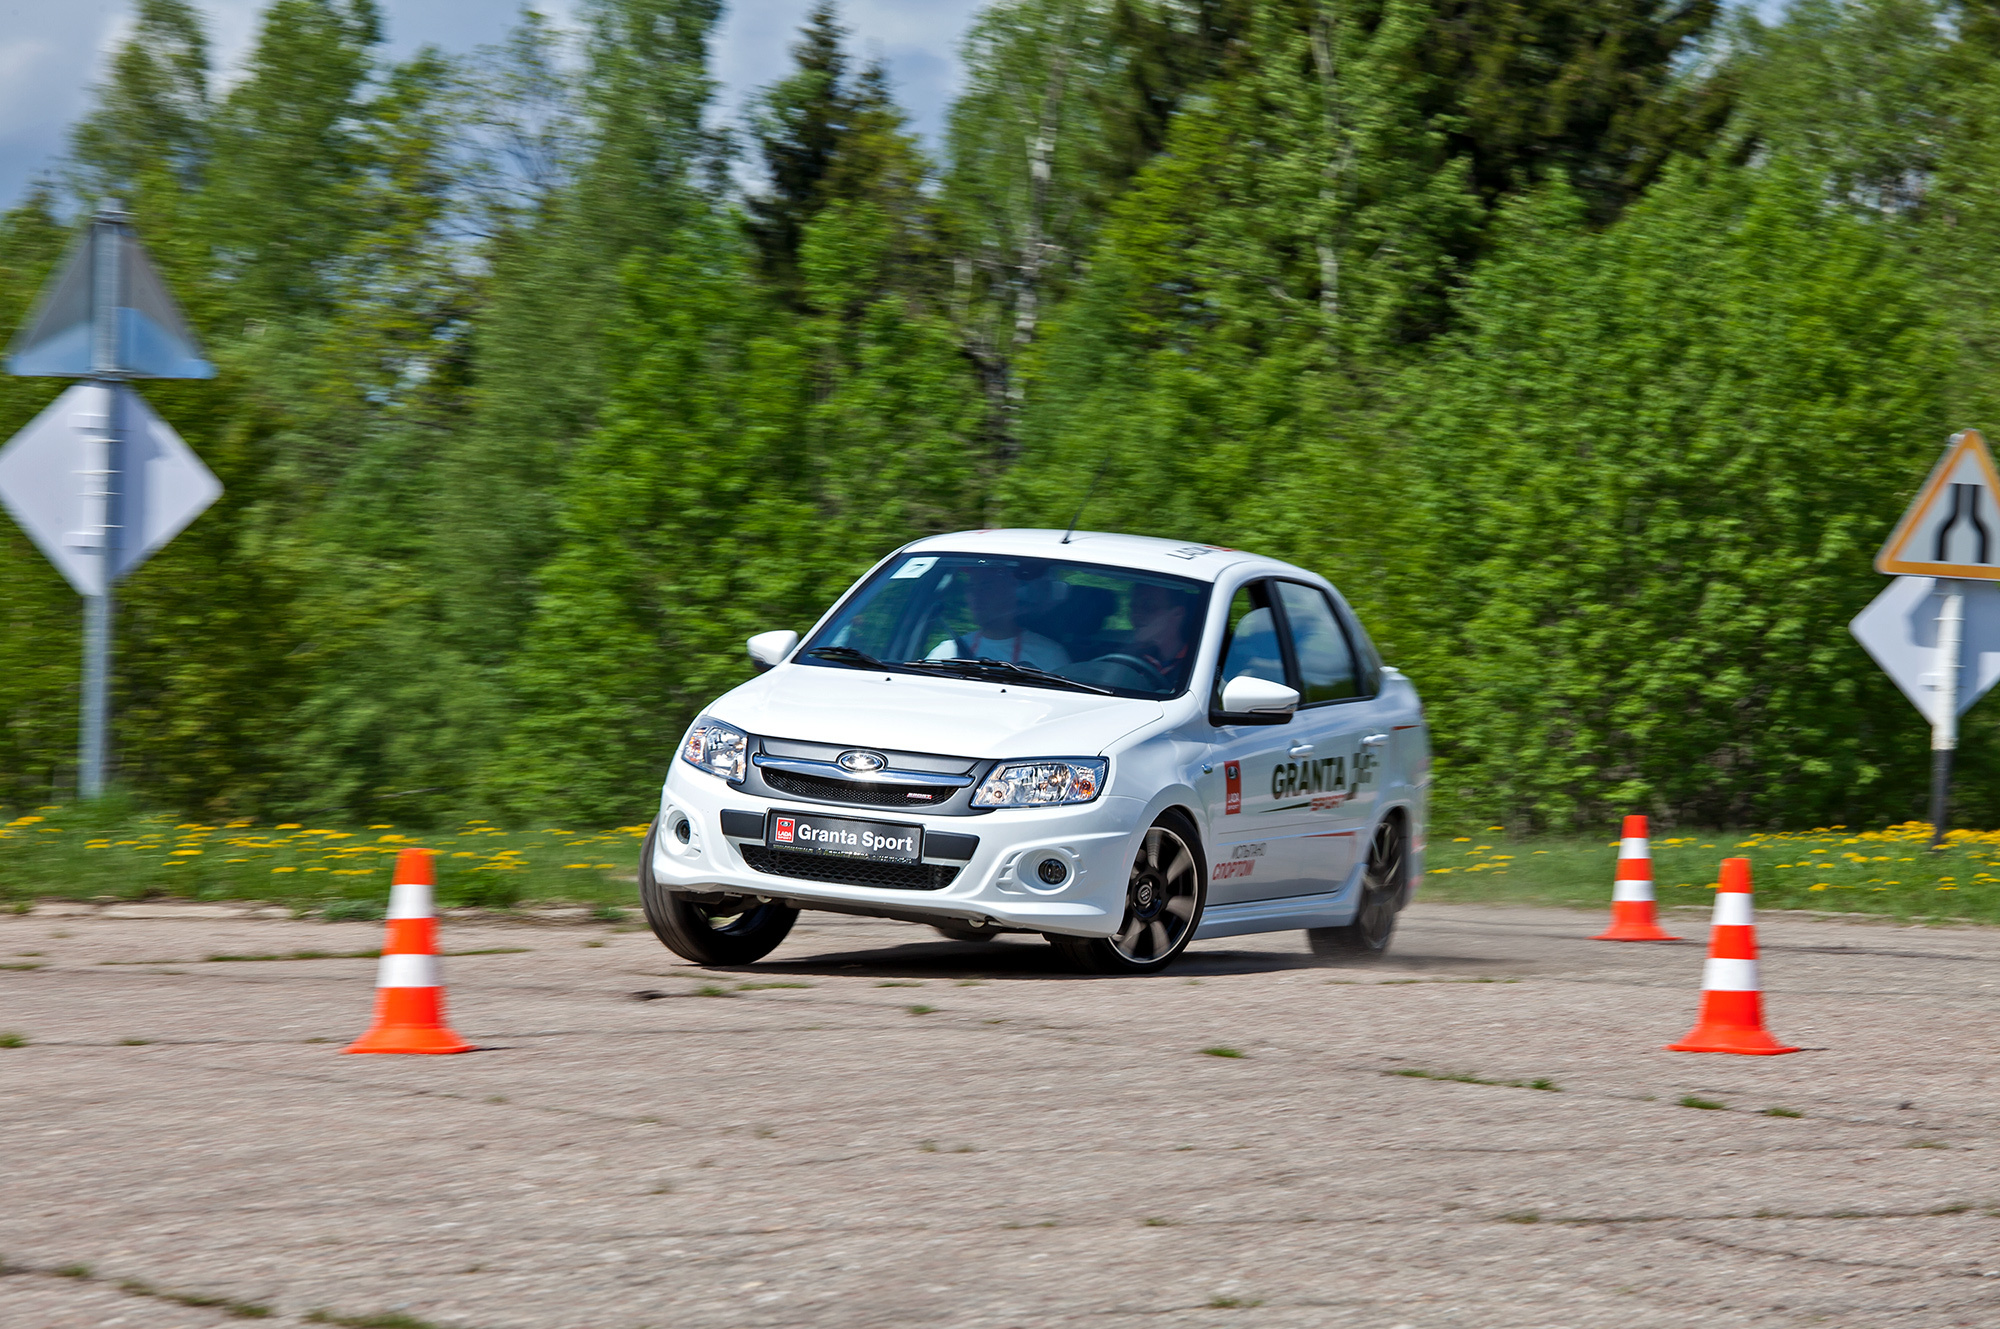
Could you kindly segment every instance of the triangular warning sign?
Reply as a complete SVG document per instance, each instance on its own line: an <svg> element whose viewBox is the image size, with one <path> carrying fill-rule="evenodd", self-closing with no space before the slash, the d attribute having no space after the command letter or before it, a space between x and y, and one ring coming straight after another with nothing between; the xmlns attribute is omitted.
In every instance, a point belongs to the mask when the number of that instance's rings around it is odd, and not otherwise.
<svg viewBox="0 0 2000 1329"><path fill-rule="evenodd" d="M92 220L51 282L45 287L34 314L10 347L9 373L27 376L86 376L108 374L126 377L211 378L215 373L174 301L120 212ZM111 323L109 339L101 339L95 323L101 302ZM99 282L110 283L107 300L99 302Z"/></svg>
<svg viewBox="0 0 2000 1329"><path fill-rule="evenodd" d="M1980 433L1969 430L1955 435L1945 454L1877 556L1875 567L1885 574L2000 580L2000 474Z"/></svg>

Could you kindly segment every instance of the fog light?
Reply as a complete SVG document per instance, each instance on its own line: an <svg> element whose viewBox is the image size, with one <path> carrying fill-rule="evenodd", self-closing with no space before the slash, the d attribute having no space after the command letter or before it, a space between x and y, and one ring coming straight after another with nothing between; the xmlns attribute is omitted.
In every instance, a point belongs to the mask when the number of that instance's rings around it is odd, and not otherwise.
<svg viewBox="0 0 2000 1329"><path fill-rule="evenodd" d="M688 819L684 817L676 817L672 829L673 834L677 841L684 845L689 843L691 839L691 825Z"/></svg>
<svg viewBox="0 0 2000 1329"><path fill-rule="evenodd" d="M1068 865L1058 858L1050 857L1042 860L1037 868L1037 875L1044 884L1050 886L1059 885L1066 880L1069 873Z"/></svg>

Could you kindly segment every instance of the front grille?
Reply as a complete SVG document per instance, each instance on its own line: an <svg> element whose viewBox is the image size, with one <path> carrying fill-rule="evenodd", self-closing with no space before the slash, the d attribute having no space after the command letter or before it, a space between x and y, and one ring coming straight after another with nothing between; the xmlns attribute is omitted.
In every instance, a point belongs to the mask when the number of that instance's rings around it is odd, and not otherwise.
<svg viewBox="0 0 2000 1329"><path fill-rule="evenodd" d="M958 866L880 862L798 852L753 845L738 846L751 868L762 873L836 884L906 890L939 890L949 885L961 871Z"/></svg>
<svg viewBox="0 0 2000 1329"><path fill-rule="evenodd" d="M941 788L909 785L851 781L802 774L763 766L760 776L771 788L798 797L856 805L918 809L933 807L947 802L956 791L950 787Z"/></svg>

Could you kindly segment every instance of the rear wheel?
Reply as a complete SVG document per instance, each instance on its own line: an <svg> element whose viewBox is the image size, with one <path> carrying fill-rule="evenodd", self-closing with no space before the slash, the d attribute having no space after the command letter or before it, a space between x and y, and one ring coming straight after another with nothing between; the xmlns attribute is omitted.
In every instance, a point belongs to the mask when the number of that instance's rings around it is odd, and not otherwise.
<svg viewBox="0 0 2000 1329"><path fill-rule="evenodd" d="M798 911L774 902L761 903L753 897L723 895L698 897L668 891L654 879L651 868L658 828L657 820L644 842L638 873L641 902L648 922L661 942L675 954L696 964L726 966L751 964L767 955L783 941L797 918Z"/></svg>
<svg viewBox="0 0 2000 1329"><path fill-rule="evenodd" d="M1400 819L1389 815L1376 828L1361 884L1361 896L1353 923L1342 927L1308 929L1307 934L1313 952L1317 955L1351 957L1383 954L1388 949L1406 891L1408 870L1407 844Z"/></svg>
<svg viewBox="0 0 2000 1329"><path fill-rule="evenodd" d="M1049 938L1072 966L1084 972L1115 974L1145 974L1163 971L1191 942L1205 905L1206 878L1195 846L1200 842L1193 826L1183 815L1171 812L1162 815L1144 834L1129 876L1125 912L1117 932L1108 939L1083 939L1053 936Z"/></svg>

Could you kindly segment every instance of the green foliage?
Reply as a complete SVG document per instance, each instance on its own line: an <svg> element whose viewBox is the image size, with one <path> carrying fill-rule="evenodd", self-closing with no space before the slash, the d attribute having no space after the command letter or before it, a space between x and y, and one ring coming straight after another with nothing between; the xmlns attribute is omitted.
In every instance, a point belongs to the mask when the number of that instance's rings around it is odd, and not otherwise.
<svg viewBox="0 0 2000 1329"><path fill-rule="evenodd" d="M222 77L190 0L138 0L61 177L0 217L0 322L18 327L81 210L122 198L221 371L214 382L148 384L146 394L224 480L225 498L122 587L115 689L121 779L139 802L208 824L253 818L456 827L466 816L640 822L684 723L746 673L745 635L810 623L857 573L913 535L997 523L1082 524L1258 548L1334 576L1432 708L1445 816L1567 828L1633 809L1704 824L1803 825L1909 816L1922 785L1920 725L1844 632L1879 583L1868 557L1945 436L2000 407L2000 21L1942 0L1811 0L1718 27L1716 4L1612 0L996 0L973 22L941 167L924 158L879 68L856 66L832 4L819 6L745 127L758 187L739 195L705 57L719 0L589 0L572 32L531 14L498 50L389 60L372 0L271 0L243 65ZM0 559L0 806L39 807L73 786L77 602L8 522ZM1974 711L1960 755L1963 814L2000 819L2000 724ZM27 424L62 384L1 379L0 432Z"/></svg>
<svg viewBox="0 0 2000 1329"><path fill-rule="evenodd" d="M1681 167L1612 231L1591 235L1561 188L1518 208L1463 304L1467 330L1411 376L1400 458L1420 496L1396 528L1411 556L1399 569L1403 656L1437 699L1438 748L1457 805L1529 824L1600 823L1615 809L1659 808L1708 825L1900 812L1915 788L1916 722L1844 629L1879 588L1871 554L1950 425L1939 407L1950 354L1906 267L1876 229L1828 209L1806 175L1781 159L1762 171Z"/></svg>
<svg viewBox="0 0 2000 1329"><path fill-rule="evenodd" d="M0 902L26 902L51 895L110 902L176 896L194 899L279 902L338 922L381 919L397 855L409 846L433 849L440 905L505 909L527 901L579 901L607 907L632 901L631 877L647 824L581 832L543 825L511 830L476 820L417 835L380 823L364 826L177 822L169 815L143 812L127 798L114 797L89 805L45 805L38 811L0 822ZM211 960L313 958L306 956L211 956Z"/></svg>

